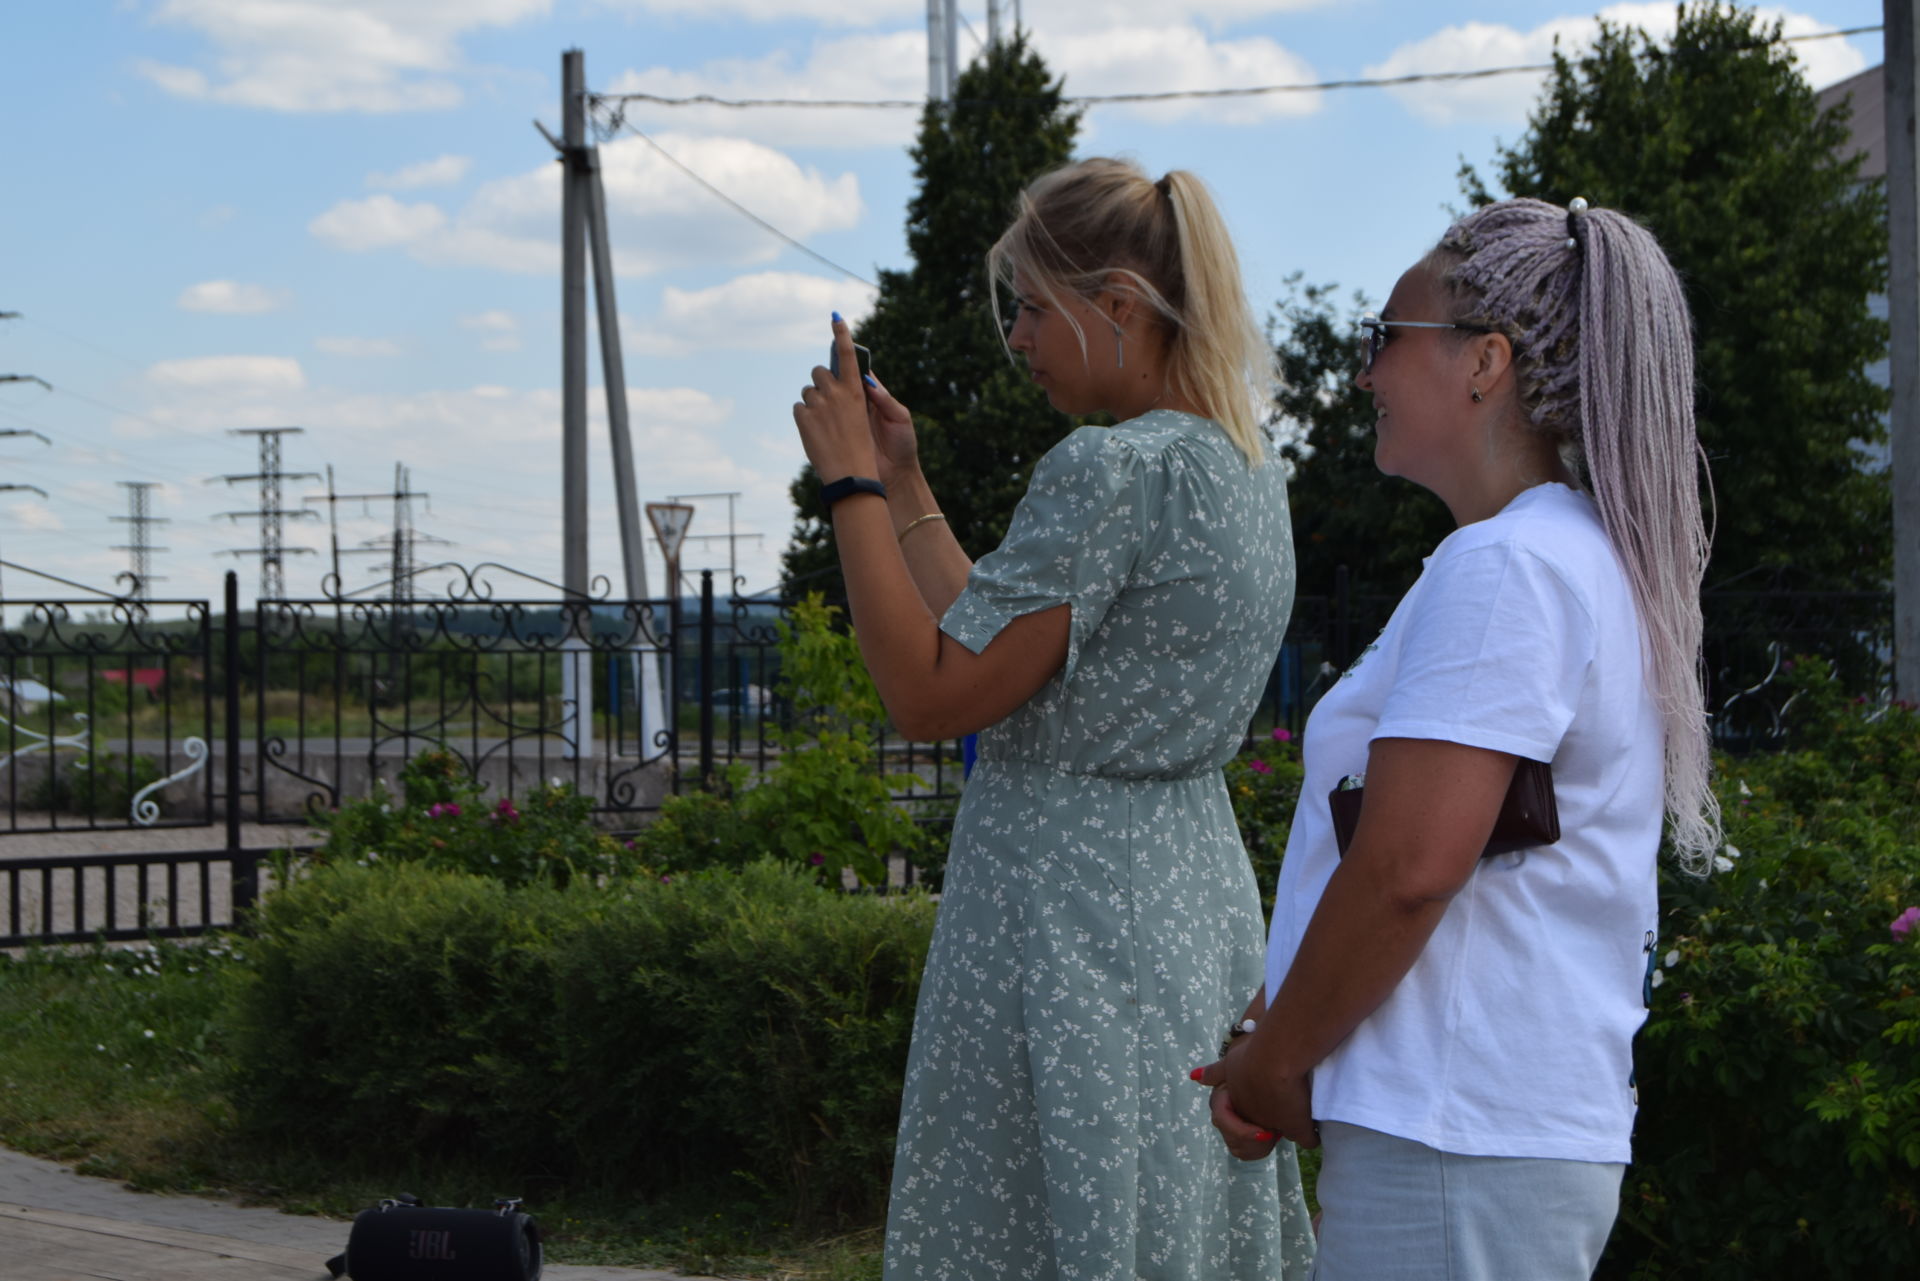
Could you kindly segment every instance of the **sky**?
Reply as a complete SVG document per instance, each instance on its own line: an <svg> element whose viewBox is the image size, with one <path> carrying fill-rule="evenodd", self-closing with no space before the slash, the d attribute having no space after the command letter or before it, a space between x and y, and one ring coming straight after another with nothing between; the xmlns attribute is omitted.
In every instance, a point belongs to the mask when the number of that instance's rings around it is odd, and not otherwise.
<svg viewBox="0 0 1920 1281"><path fill-rule="evenodd" d="M868 100L926 96L925 3L915 0L42 0L11 7L1 62L0 313L0 374L44 379L0 384L0 433L0 452L0 486L0 509L0 559L104 590L129 566L128 482L152 483L154 599L219 599L222 573L237 568L244 600L258 591L258 560L224 553L258 545L258 522L221 516L259 509L259 485L217 480L259 471L258 439L235 430L281 426L285 470L334 474L339 493L391 493L397 463L410 474L421 562L495 563L556 582L561 574L559 179L537 121L559 134L561 52L581 48L590 91ZM786 488L803 461L789 407L829 342L828 314L865 315L878 270L903 268L916 110L636 107L601 147L640 499L738 494L698 500L682 569L729 568L729 545L747 593L772 588L793 518ZM1491 180L1496 146L1519 137L1542 78L1531 73L1466 82L1089 108L1078 153L1129 155L1153 174L1186 167L1211 184L1236 239L1255 308L1269 314L1295 274L1381 299L1463 204L1456 172L1464 159ZM1019 17L1070 95L1307 83L1538 63L1592 37L1595 11L1547 0L1024 0ZM591 570L621 582L621 554L597 348L590 356ZM288 595L317 598L329 561L324 481L288 479L283 504L317 513L284 529ZM392 531L392 501L338 504L345 586L372 590L386 575L367 545ZM1879 24L1881 0L1804 0L1759 9L1797 35ZM1816 88L1880 64L1876 32L1794 46ZM1670 32L1671 3L1617 3L1596 11L1607 19ZM662 151L847 274L778 239L684 175ZM0 584L9 599L77 594L6 568ZM987 36L985 0L962 0L964 58ZM541 583L494 574L498 595L552 598ZM649 548L649 589L666 594L664 565Z"/></svg>

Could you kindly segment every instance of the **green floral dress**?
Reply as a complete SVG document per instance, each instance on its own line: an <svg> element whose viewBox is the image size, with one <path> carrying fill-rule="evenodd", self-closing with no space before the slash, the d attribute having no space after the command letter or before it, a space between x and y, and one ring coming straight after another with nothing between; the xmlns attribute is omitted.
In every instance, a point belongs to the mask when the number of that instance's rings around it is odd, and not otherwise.
<svg viewBox="0 0 1920 1281"><path fill-rule="evenodd" d="M1275 659L1293 599L1294 567L1283 471L1277 460L1253 469L1215 423L1158 410L1117 427L1077 429L1040 461L1002 547L979 561L941 629L977 653L1013 618L1066 602L1072 609L1066 665L1028 704L980 735L980 754L956 818L940 911L918 1006L899 1131L885 1258L887 1280L1004 1278L1008 1281L1218 1281L1305 1277L1314 1248L1291 1144L1253 1164L1230 1158L1209 1122L1207 1091L1187 1079L1192 1067L1214 1060L1223 1032L1261 982L1265 938L1257 890L1222 781Z"/></svg>

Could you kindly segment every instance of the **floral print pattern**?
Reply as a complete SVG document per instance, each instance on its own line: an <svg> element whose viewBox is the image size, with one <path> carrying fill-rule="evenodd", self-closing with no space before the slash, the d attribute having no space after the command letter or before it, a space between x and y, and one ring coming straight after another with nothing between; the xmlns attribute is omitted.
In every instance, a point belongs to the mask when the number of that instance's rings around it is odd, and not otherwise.
<svg viewBox="0 0 1920 1281"><path fill-rule="evenodd" d="M957 814L944 892L920 998L904 1096L886 1249L888 1281L976 1278L1189 1281L1305 1277L1313 1250L1293 1146L1252 1164L1230 1158L1209 1123L1207 1092L1187 1079L1191 1068L1215 1059L1223 1033L1261 982L1265 939L1257 891L1220 772L1237 750L1284 631L1295 585L1283 471L1277 461L1253 469L1214 423L1159 410L1112 429L1080 428L1042 459L1001 548L980 560L941 628L977 653L1014 617L1063 603L1072 606L1069 655L1061 672L1022 708L981 735L979 758Z"/></svg>

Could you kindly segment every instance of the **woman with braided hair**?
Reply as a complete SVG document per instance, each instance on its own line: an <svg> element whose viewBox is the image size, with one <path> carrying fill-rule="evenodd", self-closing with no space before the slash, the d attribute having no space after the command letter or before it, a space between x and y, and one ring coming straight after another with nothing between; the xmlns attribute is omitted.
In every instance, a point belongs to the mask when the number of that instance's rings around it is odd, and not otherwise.
<svg viewBox="0 0 1920 1281"><path fill-rule="evenodd" d="M1643 1020L1658 929L1655 864L1664 822L1682 866L1699 871L1720 843L1699 674L1699 583L1706 562L1689 317L1677 276L1650 232L1619 213L1519 199L1490 205L1461 220L1397 284L1381 317L1365 319L1359 386L1374 397L1377 466L1435 492L1457 521L1386 626L1312 712L1304 740L1306 781L1290 834L1271 925L1265 986L1247 1011L1254 1030L1195 1078L1213 1087L1214 1122L1235 1156L1263 1156L1268 1133L1323 1146L1318 1281L1589 1277L1612 1229L1636 1108L1630 1041ZM1522 759L1549 763L1561 834L1556 842L1487 856L1488 838ZM1365 780L1359 819L1341 856L1327 798L1352 775Z"/></svg>

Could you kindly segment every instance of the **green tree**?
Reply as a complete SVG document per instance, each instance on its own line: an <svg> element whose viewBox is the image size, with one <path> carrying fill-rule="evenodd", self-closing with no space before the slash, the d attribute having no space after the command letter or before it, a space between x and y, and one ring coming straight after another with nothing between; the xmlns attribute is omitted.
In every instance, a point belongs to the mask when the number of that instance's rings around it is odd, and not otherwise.
<svg viewBox="0 0 1920 1281"><path fill-rule="evenodd" d="M1872 590L1884 588L1891 569L1890 499L1886 472L1865 470L1856 443L1884 442L1887 393L1865 372L1887 349L1886 324L1869 313L1869 298L1887 285L1886 205L1881 182L1861 182L1858 158L1839 158L1848 138L1844 107L1823 113L1774 23L1731 5L1683 4L1672 40L1663 46L1638 29L1603 23L1596 44L1576 58L1557 52L1547 89L1517 144L1498 153L1498 177L1509 193L1563 203L1575 196L1635 215L1657 235L1685 282L1697 337L1699 427L1713 473L1716 536L1708 587ZM1466 166L1462 185L1477 204L1491 198L1475 171Z"/></svg>
<svg viewBox="0 0 1920 1281"><path fill-rule="evenodd" d="M961 75L952 105L928 104L913 153L919 190L908 208L907 238L913 269L881 272L879 301L855 337L873 351L874 370L898 399L914 411L924 470L963 548L977 558L998 544L1037 459L1071 427L1017 365L1008 360L988 288L985 253L1014 215L1018 194L1032 179L1070 159L1080 114L1065 103L1062 86L1022 35L991 50ZM842 594L832 533L809 465L790 487L799 518L782 562L788 590L824 590L830 598Z"/></svg>

